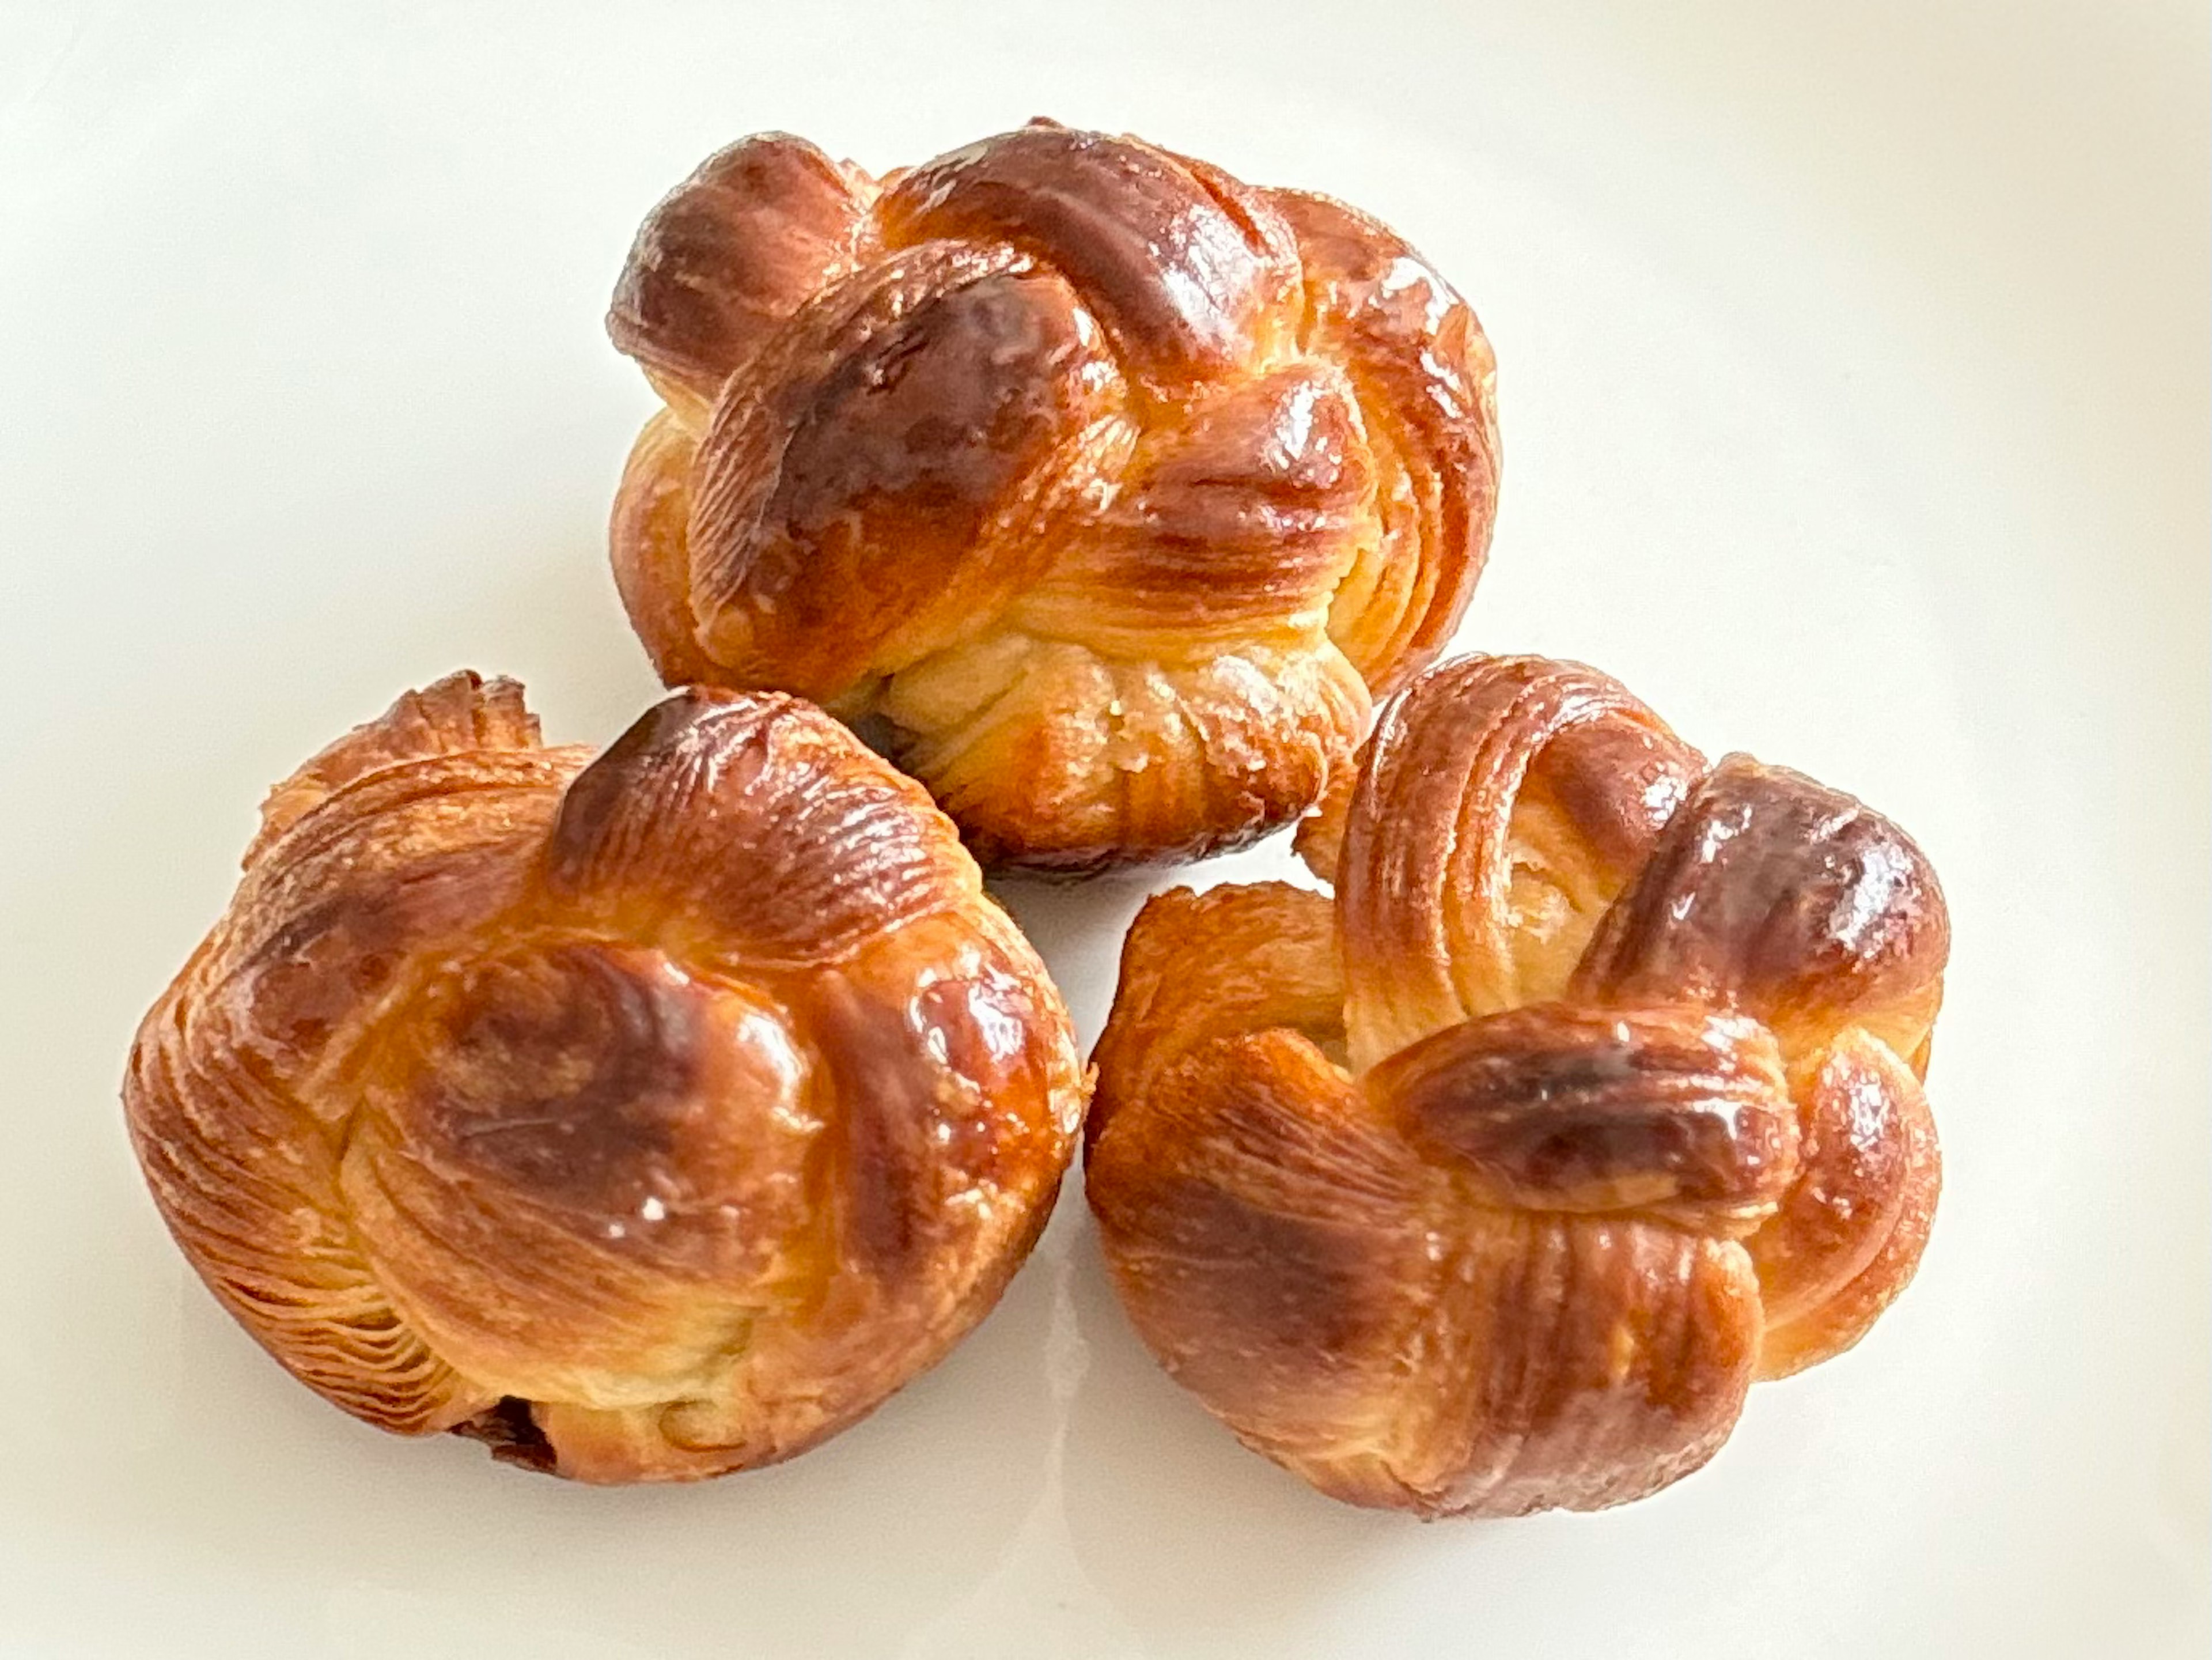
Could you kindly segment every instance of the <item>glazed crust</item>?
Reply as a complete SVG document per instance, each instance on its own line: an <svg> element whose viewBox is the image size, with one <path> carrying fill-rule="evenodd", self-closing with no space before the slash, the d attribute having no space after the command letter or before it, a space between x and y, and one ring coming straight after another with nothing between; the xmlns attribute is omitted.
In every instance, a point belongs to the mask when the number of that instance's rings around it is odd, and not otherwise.
<svg viewBox="0 0 2212 1660"><path fill-rule="evenodd" d="M1646 1495L1699 1467L1727 1438L1753 1381L1802 1370L1856 1343L1913 1274L1941 1186L1936 1137L1922 1085L1948 947L1948 913L1932 868L1903 830L1846 795L1740 755L1710 765L1616 682L1579 664L1480 656L1437 666L1386 704L1357 764L1301 830L1300 848L1334 896L1273 883L1164 894L1147 903L1127 939L1087 1129L1086 1189L1121 1299L1161 1362L1249 1444L1342 1499L1433 1515L1597 1508Z"/></svg>
<svg viewBox="0 0 2212 1660"><path fill-rule="evenodd" d="M1248 186L1212 167L1133 140L1037 123L878 180L785 134L751 137L714 156L647 217L621 278L608 326L665 399L635 447L612 516L612 563L632 621L665 679L795 691L847 718L884 717L897 760L931 789L984 861L1066 873L1227 849L1296 819L1348 759L1378 696L1433 659L1466 607L1491 538L1498 467L1492 352L1472 311L1413 249L1375 220L1322 197Z"/></svg>
<svg viewBox="0 0 2212 1660"><path fill-rule="evenodd" d="M232 906L141 1026L124 1091L131 1132L153 1194L181 1248L219 1298L289 1371L354 1415L392 1432L472 1433L509 1460L598 1482L704 1477L791 1456L849 1424L943 1354L989 1308L1041 1229L1074 1141L1085 1093L1066 1012L1040 962L981 887L976 866L927 796L821 713L784 696L688 691L659 704L602 755L544 747L515 684L457 674L325 750L270 795Z"/></svg>

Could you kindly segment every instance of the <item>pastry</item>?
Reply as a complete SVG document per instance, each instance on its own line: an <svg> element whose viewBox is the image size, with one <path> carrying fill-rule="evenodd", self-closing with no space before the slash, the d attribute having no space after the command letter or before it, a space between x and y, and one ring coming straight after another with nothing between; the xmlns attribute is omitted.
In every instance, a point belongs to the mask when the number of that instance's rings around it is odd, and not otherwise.
<svg viewBox="0 0 2212 1660"><path fill-rule="evenodd" d="M270 796L230 909L143 1021L124 1097L143 1171L178 1243L222 1304L296 1377L361 1420L404 1434L456 1431L489 1441L503 1459L596 1483L708 1476L793 1455L853 1422L943 1354L989 1309L1046 1219L1080 1120L1085 1084L1059 995L928 798L822 713L783 695L687 691L657 705L603 754L543 745L516 684L459 674L407 696L313 758Z"/></svg>
<svg viewBox="0 0 2212 1660"><path fill-rule="evenodd" d="M927 787L984 862L1068 873L1231 848L1296 819L1364 732L1371 702L1431 660L1450 635L1483 564L1494 514L1498 459L1492 351L1471 309L1395 232L1327 198L1246 185L1215 167L1135 140L1037 123L878 179L783 134L750 137L712 157L646 219L618 283L609 329L665 400L635 443L612 516L612 562L629 612L665 680L790 690L881 730L893 758Z"/></svg>
<svg viewBox="0 0 2212 1660"><path fill-rule="evenodd" d="M1099 1048L1086 1185L1118 1294L1155 1355L1248 1444L1340 1499L1434 1515L1598 1508L1644 1496L1704 1464L1730 1433L1752 1382L1808 1368L1856 1342L1912 1275L1941 1183L1937 1140L1922 1086L1949 937L1936 876L1905 833L1850 796L1738 754L1710 765L1616 682L1579 664L1481 656L1437 666L1398 695L1299 842L1333 895L1276 883L1168 892L1146 906L1127 942L1116 1002Z"/></svg>

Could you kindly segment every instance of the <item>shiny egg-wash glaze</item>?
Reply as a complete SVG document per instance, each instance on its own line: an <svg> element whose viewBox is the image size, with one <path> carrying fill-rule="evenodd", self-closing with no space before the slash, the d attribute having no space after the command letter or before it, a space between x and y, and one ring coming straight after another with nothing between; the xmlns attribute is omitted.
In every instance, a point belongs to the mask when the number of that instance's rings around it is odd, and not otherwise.
<svg viewBox="0 0 2212 1660"><path fill-rule="evenodd" d="M1317 195L1248 186L1212 167L1136 141L1037 123L878 180L781 134L750 138L712 157L647 219L615 295L609 328L665 399L635 447L612 518L613 563L629 612L665 681L784 689L849 718L883 717L898 762L927 786L984 861L1069 873L1226 849L1296 819L1349 757L1380 695L1430 661L1449 636L1483 565L1494 515L1498 460L1492 353L1472 311L1404 241L1370 217Z"/></svg>
<svg viewBox="0 0 2212 1660"><path fill-rule="evenodd" d="M1941 1185L1938 1141L1921 1085L1949 945L1947 911L1932 869L1901 830L1848 796L1739 754L1710 765L1615 682L1582 666L1531 658L1472 658L1436 667L1385 706L1368 746L1299 840L1332 896L1276 883L1163 894L1138 916L1098 1062L1085 1184L1120 1298L1154 1353L1249 1444L1341 1499L1435 1515L1598 1508L1644 1496L1699 1467L1730 1433L1752 1381L1802 1371L1855 1343L1911 1277Z"/></svg>
<svg viewBox="0 0 2212 1660"><path fill-rule="evenodd" d="M141 1026L125 1090L130 1127L150 1188L179 1243L222 1303L289 1371L350 1414L392 1432L471 1433L510 1460L599 1482L702 1477L793 1455L852 1422L942 1354L988 1309L1040 1231L1073 1147L1085 1091L1066 1015L1039 961L981 887L978 868L926 796L822 713L780 695L687 692L658 705L604 754L543 746L515 684L459 674L412 695L318 755L270 796L232 906Z"/></svg>

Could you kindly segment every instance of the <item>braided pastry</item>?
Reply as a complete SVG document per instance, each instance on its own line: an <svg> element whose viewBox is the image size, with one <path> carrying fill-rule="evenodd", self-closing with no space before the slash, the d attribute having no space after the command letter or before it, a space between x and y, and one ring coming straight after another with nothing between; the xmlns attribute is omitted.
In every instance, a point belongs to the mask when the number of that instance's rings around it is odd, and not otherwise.
<svg viewBox="0 0 2212 1660"><path fill-rule="evenodd" d="M1072 1147L1084 1095L1066 1015L1038 959L980 886L977 868L926 796L821 713L781 695L687 692L653 708L603 755L543 746L516 684L459 674L413 695L318 755L270 795L232 906L141 1026L124 1093L139 1160L176 1240L225 1306L294 1375L351 1414L390 1431L476 1434L507 1459L594 1482L706 1476L793 1455L849 1424L939 1357L988 1309L1040 1231Z"/></svg>
<svg viewBox="0 0 2212 1660"><path fill-rule="evenodd" d="M1432 659L1453 630L1482 566L1494 514L1498 460L1492 351L1472 311L1405 242L1365 215L1319 196L1249 187L1212 167L1139 142L1039 123L878 180L790 136L754 137L714 155L653 211L638 235L611 307L610 331L665 399L635 446L612 517L612 562L629 615L665 681L787 690L851 720L880 717L897 761L928 787L984 861L1069 872L1226 849L1290 822L1309 809L1364 730L1370 702Z"/></svg>
<svg viewBox="0 0 2212 1660"><path fill-rule="evenodd" d="M1941 1183L1937 1140L1922 1086L1949 934L1935 873L1902 830L1848 796L1739 754L1710 766L1614 681L1574 663L1478 656L1435 668L1387 705L1353 771L1301 831L1301 849L1335 897L1273 883L1164 894L1146 905L1126 944L1118 996L1100 1048L1086 1184L1119 1294L1154 1353L1249 1444L1341 1499L1435 1514L1598 1508L1644 1496L1700 1466L1731 1432L1751 1382L1808 1367L1856 1342L1913 1274Z"/></svg>

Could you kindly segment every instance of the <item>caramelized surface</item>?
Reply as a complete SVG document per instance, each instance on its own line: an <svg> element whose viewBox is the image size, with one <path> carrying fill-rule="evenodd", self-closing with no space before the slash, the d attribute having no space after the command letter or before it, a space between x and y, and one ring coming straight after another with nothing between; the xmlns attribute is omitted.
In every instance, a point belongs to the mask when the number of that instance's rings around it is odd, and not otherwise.
<svg viewBox="0 0 2212 1660"><path fill-rule="evenodd" d="M1100 1046L1086 1187L1121 1300L1162 1363L1249 1444L1340 1499L1439 1515L1597 1507L1644 1496L1703 1464L1731 1431L1751 1383L1808 1367L1855 1343L1911 1278L1933 1219L1941 1158L1921 1080L1948 948L1948 915L1932 869L1902 830L1844 794L1737 755L1710 766L1621 686L1590 668L1540 659L1474 657L1432 669L1387 705L1358 761L1301 830L1300 847L1334 897L1271 884L1162 894L1141 912L1125 946L1120 991Z"/></svg>
<svg viewBox="0 0 2212 1660"><path fill-rule="evenodd" d="M647 219L618 286L609 327L667 399L634 449L613 516L613 564L632 619L664 678L801 692L846 718L886 716L899 761L927 785L985 860L1071 872L1231 848L1297 818L1348 759L1379 694L1428 662L1449 635L1480 571L1494 515L1498 455L1491 350L1471 310L1414 252L1381 224L1326 198L1248 186L1212 167L1133 140L1036 123L878 181L786 135L749 138L712 158Z"/></svg>
<svg viewBox="0 0 2212 1660"><path fill-rule="evenodd" d="M233 906L141 1027L125 1091L130 1124L151 1189L180 1245L220 1298L288 1370L358 1417L404 1433L462 1429L514 1459L595 1482L705 1476L788 1456L844 1426L941 1355L991 1304L1041 1227L1073 1142L1084 1093L1066 1014L1039 962L981 887L975 866L924 795L824 715L781 696L692 691L665 701L601 756L544 747L513 682L447 678L332 745L271 794Z"/></svg>

